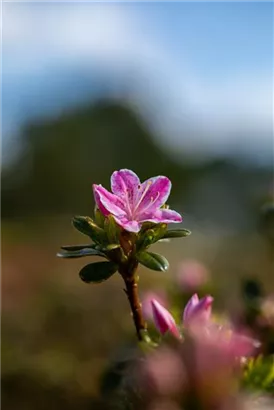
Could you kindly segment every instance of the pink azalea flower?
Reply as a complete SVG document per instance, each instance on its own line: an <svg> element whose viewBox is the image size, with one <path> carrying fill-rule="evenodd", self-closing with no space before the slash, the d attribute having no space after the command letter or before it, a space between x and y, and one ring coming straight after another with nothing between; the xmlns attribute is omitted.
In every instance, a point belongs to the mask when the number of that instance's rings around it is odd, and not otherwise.
<svg viewBox="0 0 274 410"><path fill-rule="evenodd" d="M101 212L106 216L110 214L115 218L116 222L126 230L132 232L139 232L143 223L148 221L156 223L178 223L182 221L181 215L173 210L161 208L165 203L169 196L171 188L171 182L166 176L160 176L151 178L141 183L138 177L133 171L126 169L122 169L113 173L111 177L111 185L112 193L106 190L103 186L94 184L93 189L96 203Z"/></svg>
<svg viewBox="0 0 274 410"><path fill-rule="evenodd" d="M191 335L194 336L195 340L205 344L208 344L219 348L223 356L227 358L229 361L238 358L243 357L247 357L251 355L260 347L261 343L257 340L256 340L243 330L236 330L231 326L227 324L226 325L222 325L212 322L211 323L210 319L204 327L196 326L196 323L191 322L190 327Z"/></svg>
<svg viewBox="0 0 274 410"><path fill-rule="evenodd" d="M213 299L212 297L208 295L200 299L199 298L197 294L194 294L190 299L185 307L183 315L183 321L184 325L188 325L192 322L206 322L209 320L211 313Z"/></svg>
<svg viewBox="0 0 274 410"><path fill-rule="evenodd" d="M247 357L252 355L261 345L259 341L254 339L248 335L242 332L242 333L237 332L233 329L230 329L230 332L220 329L220 339L223 345L224 349L226 348L228 354L229 354L233 357Z"/></svg>
<svg viewBox="0 0 274 410"><path fill-rule="evenodd" d="M180 334L177 327L174 319L167 309L164 308L157 300L153 299L151 300L154 322L155 324L160 333L164 335L166 332L170 331L175 337L179 338Z"/></svg>

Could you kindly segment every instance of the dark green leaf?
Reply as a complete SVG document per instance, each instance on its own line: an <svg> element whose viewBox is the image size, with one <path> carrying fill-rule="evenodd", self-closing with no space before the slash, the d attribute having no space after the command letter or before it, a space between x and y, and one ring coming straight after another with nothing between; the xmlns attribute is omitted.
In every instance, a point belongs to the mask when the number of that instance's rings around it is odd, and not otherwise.
<svg viewBox="0 0 274 410"><path fill-rule="evenodd" d="M186 229L178 229L176 230L170 230L166 231L166 232L162 237L162 239L169 238L179 238L189 236L191 233L192 232Z"/></svg>
<svg viewBox="0 0 274 410"><path fill-rule="evenodd" d="M167 231L167 224L161 223L163 224L159 224L153 229L154 233L155 242L163 238L165 234Z"/></svg>
<svg viewBox="0 0 274 410"><path fill-rule="evenodd" d="M169 266L169 264L166 258L161 255L155 253L142 251L144 252L139 252L136 256L139 262L143 265L150 269L158 271L167 271Z"/></svg>
<svg viewBox="0 0 274 410"><path fill-rule="evenodd" d="M83 248L85 249L81 249L74 251L67 251L61 252L57 254L58 257L67 258L76 258L90 256L99 256L103 257L107 256L102 252L91 248Z"/></svg>
<svg viewBox="0 0 274 410"><path fill-rule="evenodd" d="M109 215L109 216L105 218L104 227L105 232L107 233L108 241L111 243L116 244L114 243L119 243L120 228L117 224L113 216L111 215Z"/></svg>
<svg viewBox="0 0 274 410"><path fill-rule="evenodd" d="M87 248L94 248L94 244L85 244L81 245L69 245L61 246L61 249L68 251L76 251L81 250Z"/></svg>
<svg viewBox="0 0 274 410"><path fill-rule="evenodd" d="M154 243L154 233L153 229L148 229L142 234L140 236L136 244L137 251L138 250L144 249L146 248L152 244Z"/></svg>
<svg viewBox="0 0 274 410"><path fill-rule="evenodd" d="M105 217L98 208L96 205L94 213L95 217L95 221L97 225L101 228L104 228Z"/></svg>
<svg viewBox="0 0 274 410"><path fill-rule="evenodd" d="M105 243L107 241L107 237L105 232L104 231L104 230L97 226L91 218L86 216L75 216L72 221L74 227L82 233L89 236L94 242L101 244Z"/></svg>
<svg viewBox="0 0 274 410"><path fill-rule="evenodd" d="M125 262L127 259L126 255L125 255L123 250L121 246L117 244L112 244L108 245L102 249L107 255L110 259L118 263L121 262Z"/></svg>
<svg viewBox="0 0 274 410"><path fill-rule="evenodd" d="M117 266L115 263L111 262L95 262L97 263L92 263L87 265L83 268L82 269L79 274L81 279L85 282L88 283L99 283L104 281L111 277L117 270Z"/></svg>
<svg viewBox="0 0 274 410"><path fill-rule="evenodd" d="M116 244L110 244L103 248L104 250L104 251L108 252L107 251L117 250L116 249L120 248L120 245Z"/></svg>
<svg viewBox="0 0 274 410"><path fill-rule="evenodd" d="M148 248L151 245L155 243L161 239L164 235L168 226L165 224L154 224L153 228L147 229L143 234L141 230L141 232L139 236L139 240L137 242L137 249L139 250Z"/></svg>
<svg viewBox="0 0 274 410"><path fill-rule="evenodd" d="M146 230L151 229L157 225L156 223L152 222L144 222L142 225L142 227L140 233L143 234Z"/></svg>

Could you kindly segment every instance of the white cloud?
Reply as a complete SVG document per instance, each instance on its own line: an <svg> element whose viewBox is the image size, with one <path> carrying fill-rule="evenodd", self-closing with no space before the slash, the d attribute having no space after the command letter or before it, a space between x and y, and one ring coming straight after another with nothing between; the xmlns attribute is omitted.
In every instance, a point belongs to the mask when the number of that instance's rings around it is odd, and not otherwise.
<svg viewBox="0 0 274 410"><path fill-rule="evenodd" d="M6 3L3 8L4 80L22 79L45 70L61 65L69 67L71 63L88 66L99 65L107 72L111 73L115 72L120 78L128 71L134 73L132 85L135 95L135 101L148 119L163 136L164 143L166 142L165 135L174 135L167 143L177 148L179 144L187 151L202 151L209 154L239 149L260 157L272 148L272 137L273 95L272 78L263 73L255 72L211 82L194 74L187 53L183 64L170 56L168 50L154 37L154 33L144 28L142 24L127 5L102 3L84 4L30 4ZM182 138L187 128L189 137ZM248 136L248 141L243 138Z"/></svg>

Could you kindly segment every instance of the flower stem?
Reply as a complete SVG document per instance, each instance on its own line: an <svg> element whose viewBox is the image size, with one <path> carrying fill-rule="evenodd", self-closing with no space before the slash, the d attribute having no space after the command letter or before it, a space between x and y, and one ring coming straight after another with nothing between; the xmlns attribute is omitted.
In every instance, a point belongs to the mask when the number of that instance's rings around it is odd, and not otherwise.
<svg viewBox="0 0 274 410"><path fill-rule="evenodd" d="M125 254L127 255L128 259L127 263L120 265L119 273L120 273L124 280L125 286L124 290L128 298L130 306L138 340L141 341L144 339L144 336L147 329L147 325L143 317L142 308L138 293L138 277L136 273L138 266L138 261L134 258L135 242L136 238L131 234L125 231L123 231L120 236L120 243L122 247Z"/></svg>
<svg viewBox="0 0 274 410"><path fill-rule="evenodd" d="M139 299L138 292L138 285L137 281L135 277L130 277L132 278L124 278L125 283L126 287L125 291L128 297L136 330L137 337L141 342L143 339L142 331L146 331L147 327L146 323L143 317L141 304Z"/></svg>

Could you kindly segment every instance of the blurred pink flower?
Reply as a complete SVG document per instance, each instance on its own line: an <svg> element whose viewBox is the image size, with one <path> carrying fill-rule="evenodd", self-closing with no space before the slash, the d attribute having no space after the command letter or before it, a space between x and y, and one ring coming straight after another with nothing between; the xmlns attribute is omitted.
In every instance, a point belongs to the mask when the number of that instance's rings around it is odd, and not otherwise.
<svg viewBox="0 0 274 410"><path fill-rule="evenodd" d="M168 331L176 337L179 338L180 334L174 319L167 309L164 308L156 299L152 299L151 302L154 321L155 325L160 333L164 335Z"/></svg>
<svg viewBox="0 0 274 410"><path fill-rule="evenodd" d="M199 298L197 294L194 294L190 299L185 307L183 314L183 323L185 326L189 325L193 321L201 323L205 323L209 320L211 313L213 299L214 298L209 295L206 296L200 299Z"/></svg>
<svg viewBox="0 0 274 410"><path fill-rule="evenodd" d="M259 341L256 340L243 332L236 331L233 329L228 329L222 328L218 330L220 342L227 353L229 355L233 358L247 357L252 355L254 352L260 345Z"/></svg>
<svg viewBox="0 0 274 410"><path fill-rule="evenodd" d="M209 275L207 270L204 265L195 260L187 260L182 262L179 266L178 273L176 277L176 280L182 291L189 292L195 292L208 281Z"/></svg>
<svg viewBox="0 0 274 410"><path fill-rule="evenodd" d="M113 172L111 179L111 185L112 193L106 190L103 186L94 184L93 189L96 203L101 212L105 215L111 214L115 218L116 222L126 230L132 232L139 232L143 222L149 221L157 223L177 223L182 221L181 215L173 210L162 208L169 196L171 188L171 182L166 176L159 176L151 178L141 183L138 176L133 171L126 169Z"/></svg>
<svg viewBox="0 0 274 410"><path fill-rule="evenodd" d="M180 356L180 352L166 347L162 347L154 351L147 359L144 363L143 372L144 379L149 385L153 393L155 393L161 396L171 396L181 390L186 382L186 373Z"/></svg>
<svg viewBox="0 0 274 410"><path fill-rule="evenodd" d="M237 331L231 327L226 325L221 326L209 321L207 325L201 328L194 323L190 327L190 333L196 338L194 339L210 346L217 346L221 353L230 361L236 358L246 357L252 355L256 349L260 346L259 342L243 331Z"/></svg>

